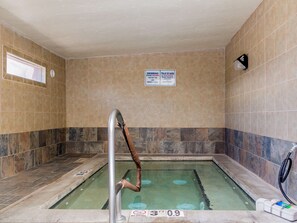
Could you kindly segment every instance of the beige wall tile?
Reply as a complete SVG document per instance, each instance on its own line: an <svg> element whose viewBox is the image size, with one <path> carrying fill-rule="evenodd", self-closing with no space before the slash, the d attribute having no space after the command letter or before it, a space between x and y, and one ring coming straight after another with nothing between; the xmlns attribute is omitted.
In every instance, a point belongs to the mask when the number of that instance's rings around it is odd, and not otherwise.
<svg viewBox="0 0 297 223"><path fill-rule="evenodd" d="M1 25L1 33L2 39L1 37L2 44L7 46L12 47L13 45L14 36L14 32L13 32L9 29ZM2 48L1 51L2 53Z"/></svg>
<svg viewBox="0 0 297 223"><path fill-rule="evenodd" d="M264 4L264 8L265 12L266 12L272 8L273 5L274 7L274 4L278 1L280 0L264 0L262 4Z"/></svg>
<svg viewBox="0 0 297 223"><path fill-rule="evenodd" d="M67 126L78 127L103 126L107 126L108 115L114 107L121 109L130 126L137 127L186 127L189 125L193 127L218 127L224 125L224 101L225 91L224 84L225 80L224 69L224 50L211 50L207 51L184 53L170 53L127 56L116 57L94 58L78 60L68 60L66 64L66 96ZM177 87L144 87L144 71L147 69L172 69L177 71Z"/></svg>
<svg viewBox="0 0 297 223"><path fill-rule="evenodd" d="M242 28L236 33L236 40L244 39L248 46L242 46L235 43L233 38L226 49L226 90L226 109L226 127L230 126L238 130L294 141L296 140L296 133L295 128L292 123L292 118L296 116L295 111L297 111L296 97L297 63L297 1L291 0L264 0L260 6L256 9L257 18L255 21L254 14ZM237 57L232 53L234 48L239 52L246 49L251 63L249 69L243 73L244 79L233 77L236 81L232 82L232 61ZM238 86L244 86L244 111L241 112L235 109L238 105L237 99L242 93ZM251 29L256 26L257 38L253 38L251 34L247 31L247 26ZM243 120L236 118L241 116L243 112L244 116ZM262 54L264 49L264 61ZM237 75L241 74L237 71Z"/></svg>
<svg viewBox="0 0 297 223"><path fill-rule="evenodd" d="M1 112L2 124L1 122L2 126L2 131L7 133L11 133L14 132L15 126L15 113L13 112Z"/></svg>
<svg viewBox="0 0 297 223"><path fill-rule="evenodd" d="M295 79L290 81L289 81L286 86L287 88L287 104L288 110L293 111L291 110L297 111L297 86L296 88L297 84L297 79Z"/></svg>
<svg viewBox="0 0 297 223"><path fill-rule="evenodd" d="M275 39L275 55L276 57L286 52L287 40L287 28L286 23L281 26L281 27L276 30Z"/></svg>
<svg viewBox="0 0 297 223"><path fill-rule="evenodd" d="M26 112L24 113L25 119L25 131L33 131L35 130L34 123L34 112Z"/></svg>
<svg viewBox="0 0 297 223"><path fill-rule="evenodd" d="M266 17L263 16L259 17L257 21L258 21L256 25L257 27L257 31L256 29L257 35L257 42L259 42L263 40L264 40L265 36L265 18Z"/></svg>
<svg viewBox="0 0 297 223"><path fill-rule="evenodd" d="M292 140L293 141L297 141L297 111L289 111L288 114L288 138Z"/></svg>
<svg viewBox="0 0 297 223"><path fill-rule="evenodd" d="M297 28L296 30L297 24L297 14L288 20L287 28L288 30L287 43L287 48L288 50L296 46L297 46Z"/></svg>
<svg viewBox="0 0 297 223"><path fill-rule="evenodd" d="M266 112L266 128L265 135L271 137L276 137L276 114L278 113L274 112Z"/></svg>
<svg viewBox="0 0 297 223"><path fill-rule="evenodd" d="M288 85L285 81L285 83L282 83L275 86L275 110L278 111L287 111L288 109Z"/></svg>
<svg viewBox="0 0 297 223"><path fill-rule="evenodd" d="M265 16L265 35L266 37L270 35L271 35L271 33L275 30L276 26L276 17L275 19L276 15L275 12L276 8L275 7L271 7L268 11L267 10L264 16Z"/></svg>
<svg viewBox="0 0 297 223"><path fill-rule="evenodd" d="M257 134L261 135L265 135L265 132L266 128L265 130L266 122L266 116L265 112L260 112L258 113L257 114Z"/></svg>
<svg viewBox="0 0 297 223"><path fill-rule="evenodd" d="M277 112L275 116L276 128L275 136L282 139L287 139L288 137L288 112L284 111L286 112Z"/></svg>
<svg viewBox="0 0 297 223"><path fill-rule="evenodd" d="M8 81L2 80L1 91L1 112L14 112L15 110L15 91L13 83L10 81Z"/></svg>
<svg viewBox="0 0 297 223"><path fill-rule="evenodd" d="M275 32L273 33L267 37L266 36L265 43L265 61L267 62L273 59L274 59L275 55L275 41L276 35L275 37Z"/></svg>
<svg viewBox="0 0 297 223"><path fill-rule="evenodd" d="M297 4L296 0L287 0L288 4L287 2L288 6L288 19L290 19L290 18L295 16L297 13Z"/></svg>
<svg viewBox="0 0 297 223"><path fill-rule="evenodd" d="M251 113L246 113L248 112L244 113L244 131L247 132L251 132Z"/></svg>
<svg viewBox="0 0 297 223"><path fill-rule="evenodd" d="M25 116L24 112L14 112L15 128L13 132L17 131L15 130L22 132L26 131L25 130Z"/></svg>
<svg viewBox="0 0 297 223"><path fill-rule="evenodd" d="M32 58L40 61L46 65L48 69L55 68L58 78L53 78L47 77L47 87L40 87L15 81L0 79L0 119L1 121L0 134L5 133L21 132L26 131L40 130L50 128L57 126L57 122L55 125L44 123L50 123L47 113L52 112L56 113L59 112L60 120L59 126L64 127L66 126L66 119L65 121L66 112L65 105L58 106L59 103L65 103L66 99L66 93L65 86L66 82L65 71L65 60L55 55L28 39L12 31L8 28L0 24L0 44L10 47ZM1 62L2 60L2 46L0 51ZM2 74L2 62L0 66ZM45 115L48 118L44 118Z"/></svg>
<svg viewBox="0 0 297 223"><path fill-rule="evenodd" d="M273 7L273 11L275 15L275 19L276 27L278 27L282 25L287 21L288 15L288 1L286 0L278 0L274 6Z"/></svg>
<svg viewBox="0 0 297 223"><path fill-rule="evenodd" d="M287 52L286 56L285 57L287 58L285 58L287 62L287 78L288 80L295 79L297 78L297 62L296 64L297 58L297 47L294 48Z"/></svg>

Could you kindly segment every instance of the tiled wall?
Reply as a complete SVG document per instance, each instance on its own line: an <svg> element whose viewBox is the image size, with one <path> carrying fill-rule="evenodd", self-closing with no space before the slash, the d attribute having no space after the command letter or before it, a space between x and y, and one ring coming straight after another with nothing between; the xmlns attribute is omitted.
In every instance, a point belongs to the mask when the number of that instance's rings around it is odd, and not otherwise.
<svg viewBox="0 0 297 223"><path fill-rule="evenodd" d="M66 138L66 131L65 127L60 129L56 129L46 130L27 132L7 134L0 134L0 179L13 176L22 171L30 169L38 166L51 160L56 156L60 155L65 154L66 150L65 142Z"/></svg>
<svg viewBox="0 0 297 223"><path fill-rule="evenodd" d="M280 166L282 162L287 155L289 149L292 145L291 141L284 140L250 133L243 132L238 130L226 129L226 154L231 157L245 167L259 176L267 182L276 187L278 187L278 174ZM288 177L287 181L283 186L284 190L292 197L297 200L297 195L296 193L297 187L296 183L297 179L297 156L295 152L291 157L293 161L293 168L290 173Z"/></svg>
<svg viewBox="0 0 297 223"><path fill-rule="evenodd" d="M133 140L137 153L159 155L173 155L180 154L195 155L221 153L225 153L225 132L224 128L129 128L129 132ZM107 143L108 137L107 132L107 128L67 128L66 145L66 149L67 153L106 153L108 144ZM115 143L115 148L117 153L129 153L129 151L120 129L117 127L115 135L116 140Z"/></svg>
<svg viewBox="0 0 297 223"><path fill-rule="evenodd" d="M65 60L45 49L8 28L0 24L0 70L1 74L0 83L0 178L12 176L23 170L29 169L51 160L54 156L65 152L65 131L66 117ZM2 78L3 72L2 66L3 46L6 46L34 59L46 64L47 68L47 82L46 87L40 87L35 85L4 79ZM54 69L56 73L55 79L49 76L49 69Z"/></svg>
<svg viewBox="0 0 297 223"><path fill-rule="evenodd" d="M226 109L227 153L236 160L260 176L265 180L275 186L280 163L292 146L291 142L297 141L297 19L297 0L264 0L261 4L236 34L226 48ZM243 53L248 54L250 65L248 71L235 71L232 67L232 62ZM294 171L290 176L290 183L289 192L294 191L296 182L296 157L295 159ZM292 196L297 197L291 193Z"/></svg>
<svg viewBox="0 0 297 223"><path fill-rule="evenodd" d="M293 0L264 0L262 3L233 38L226 48L226 127L228 128L286 140L297 141L297 43L297 1ZM248 70L241 72L235 71L232 67L232 62L243 53L248 54L250 61L250 66Z"/></svg>
<svg viewBox="0 0 297 223"><path fill-rule="evenodd" d="M125 56L67 60L66 64L67 80L66 78L67 116L67 127L106 127L110 112L115 108L120 109L129 127L169 127L220 128L224 127L224 96L225 92L224 83L224 50L211 50L207 51L183 53L153 54ZM177 80L176 87L144 87L144 71L148 69L169 69L176 70Z"/></svg>
<svg viewBox="0 0 297 223"><path fill-rule="evenodd" d="M64 128L66 121L66 112L65 67L65 60L38 45L30 40L25 38L8 28L0 24L0 59L2 60L3 45L14 49L47 65L47 87L41 87L37 86L4 79L2 78L2 61L0 64L1 77L0 80L0 133L16 133L49 129L60 128ZM54 69L56 73L55 78L51 78L49 74L49 69Z"/></svg>

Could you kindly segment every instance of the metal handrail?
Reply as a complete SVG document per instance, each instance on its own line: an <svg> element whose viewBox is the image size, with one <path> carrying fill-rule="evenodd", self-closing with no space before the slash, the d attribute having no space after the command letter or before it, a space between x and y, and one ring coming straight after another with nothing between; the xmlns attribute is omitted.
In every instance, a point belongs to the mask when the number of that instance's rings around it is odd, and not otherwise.
<svg viewBox="0 0 297 223"><path fill-rule="evenodd" d="M141 166L139 158L137 153L135 149L127 128L125 125L124 120L121 113L118 109L112 111L109 117L108 130L108 159L109 181L109 222L112 223L120 222L125 220L125 217L121 215L121 189L126 187L134 191L139 192L141 188ZM137 169L137 183L138 184L134 185L127 181L123 179L115 185L115 128L116 120L118 121L117 125L121 128L132 158L136 165Z"/></svg>

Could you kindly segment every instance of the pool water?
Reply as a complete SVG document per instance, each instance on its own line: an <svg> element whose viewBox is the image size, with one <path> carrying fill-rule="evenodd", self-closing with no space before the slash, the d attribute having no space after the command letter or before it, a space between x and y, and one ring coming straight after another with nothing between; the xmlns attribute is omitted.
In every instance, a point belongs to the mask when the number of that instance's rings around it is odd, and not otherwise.
<svg viewBox="0 0 297 223"><path fill-rule="evenodd" d="M134 192L127 189L122 189L122 209L144 209L148 210L159 209L202 210L255 210L255 205L253 200L224 173L216 164L211 161L142 161L142 187L141 192ZM63 209L103 209L108 208L108 166L106 165L73 191L53 206L52 208ZM116 182L123 178L135 183L136 172L134 162L118 161L116 164Z"/></svg>
<svg viewBox="0 0 297 223"><path fill-rule="evenodd" d="M161 169L162 170L146 170L142 171L142 189L140 193L136 193L130 190L123 190L122 195L122 209L144 209L148 210L157 209L174 209L190 209L192 210L209 209L209 201L205 194L196 170L189 170L169 169L165 170ZM125 178L133 182L136 182L136 170L129 170L126 175Z"/></svg>

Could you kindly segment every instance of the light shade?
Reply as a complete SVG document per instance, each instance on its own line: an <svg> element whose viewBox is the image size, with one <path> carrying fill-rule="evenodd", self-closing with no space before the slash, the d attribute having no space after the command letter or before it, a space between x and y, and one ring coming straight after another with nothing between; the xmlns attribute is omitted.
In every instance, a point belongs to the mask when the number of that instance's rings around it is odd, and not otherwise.
<svg viewBox="0 0 297 223"><path fill-rule="evenodd" d="M236 59L233 63L233 66L235 70L244 70L248 69L248 56L245 54L242 55Z"/></svg>

